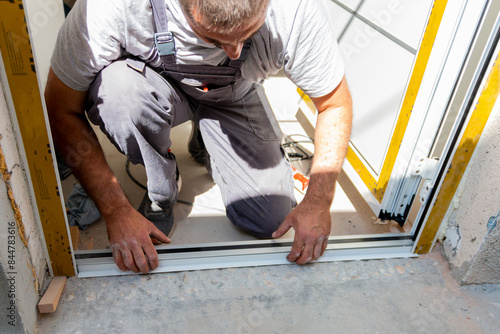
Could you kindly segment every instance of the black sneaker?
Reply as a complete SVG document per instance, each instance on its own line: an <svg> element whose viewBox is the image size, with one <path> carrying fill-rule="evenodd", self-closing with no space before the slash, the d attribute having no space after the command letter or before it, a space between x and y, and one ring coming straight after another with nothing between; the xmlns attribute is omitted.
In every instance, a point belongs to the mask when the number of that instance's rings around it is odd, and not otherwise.
<svg viewBox="0 0 500 334"><path fill-rule="evenodd" d="M168 210L164 210L150 200L147 190L137 211L142 214L144 217L150 221L161 231L168 237L172 234L175 224L173 212L173 207ZM181 179L178 167L176 167L176 179L178 186L178 191L180 192L182 185L182 179ZM175 156L171 153L175 161Z"/></svg>
<svg viewBox="0 0 500 334"><path fill-rule="evenodd" d="M175 222L174 223L173 207L166 211L160 208L150 200L147 192L146 192L140 205L137 211L142 214L144 217L150 221L161 231L168 237L171 235Z"/></svg>

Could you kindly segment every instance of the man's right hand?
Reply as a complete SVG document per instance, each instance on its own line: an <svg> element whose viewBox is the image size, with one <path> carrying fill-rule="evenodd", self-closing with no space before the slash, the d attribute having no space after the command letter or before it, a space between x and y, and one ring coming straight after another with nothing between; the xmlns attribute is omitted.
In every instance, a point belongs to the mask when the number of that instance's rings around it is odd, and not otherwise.
<svg viewBox="0 0 500 334"><path fill-rule="evenodd" d="M124 271L133 270L131 271L146 273L157 268L159 264L158 255L151 239L152 238L165 243L170 243L170 239L152 223L131 207L128 207L106 217L108 236L114 260L118 267Z"/></svg>

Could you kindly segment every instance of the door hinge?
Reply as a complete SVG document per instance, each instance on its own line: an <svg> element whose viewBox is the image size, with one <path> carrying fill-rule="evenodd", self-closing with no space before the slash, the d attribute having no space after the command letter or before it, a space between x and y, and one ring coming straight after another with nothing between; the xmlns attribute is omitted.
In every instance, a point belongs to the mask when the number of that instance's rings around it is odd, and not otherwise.
<svg viewBox="0 0 500 334"><path fill-rule="evenodd" d="M425 204L434 186L433 182L434 177L438 171L439 165L439 158L424 158L426 159L421 159L419 163L411 175L419 176L424 179L421 189L419 193L419 199L421 204Z"/></svg>
<svg viewBox="0 0 500 334"><path fill-rule="evenodd" d="M439 159L437 158L423 158L425 159L421 159L419 163L414 170L412 174L413 175L423 177L421 178L429 180L433 179L438 169L439 165Z"/></svg>

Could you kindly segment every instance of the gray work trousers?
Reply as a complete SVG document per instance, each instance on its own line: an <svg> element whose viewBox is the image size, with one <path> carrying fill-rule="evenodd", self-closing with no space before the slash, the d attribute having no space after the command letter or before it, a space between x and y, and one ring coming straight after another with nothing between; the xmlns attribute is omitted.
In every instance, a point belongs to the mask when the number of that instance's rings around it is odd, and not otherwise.
<svg viewBox="0 0 500 334"><path fill-rule="evenodd" d="M280 145L282 134L261 85L242 81L206 92L198 88L183 84L171 79L166 79L149 67L140 72L129 67L124 60L118 60L103 69L97 76L89 91L87 113L91 122L99 126L113 144L133 162L144 164L148 180L147 186L150 199L166 210L171 208L179 197L175 178L176 162L168 150L171 145L170 134L171 128L192 119L199 126L208 154L211 174L214 180L220 187L228 218L237 226L259 237L270 237L296 203L293 192L293 174Z"/></svg>

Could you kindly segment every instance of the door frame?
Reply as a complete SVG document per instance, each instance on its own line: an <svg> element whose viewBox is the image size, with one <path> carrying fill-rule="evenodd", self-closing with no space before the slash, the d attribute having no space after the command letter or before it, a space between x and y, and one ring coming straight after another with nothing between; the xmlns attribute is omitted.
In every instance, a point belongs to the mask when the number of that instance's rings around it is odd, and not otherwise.
<svg viewBox="0 0 500 334"><path fill-rule="evenodd" d="M41 231L47 248L50 269L52 275L74 276L77 272L76 263L83 269L93 265L80 257L85 256L85 251L75 252L72 245L61 196L51 196L47 206L46 189L60 189L55 161L53 146L50 138L44 103L41 97L39 81L44 79L36 76L34 71L27 74L21 84L8 75L9 61L5 55L6 47L3 43L0 47L4 58L1 64L8 77L5 87L10 110L15 110L18 132L22 138L21 155L25 155L25 164L30 183ZM330 237L328 249L321 261L399 257L408 257L423 253L429 252L434 244L438 230L479 139L499 93L499 66L498 61L481 67L481 72L490 74L474 89L481 92L473 105L477 108L461 122L462 131L456 131L454 148L450 151L448 167L442 169L442 179L432 195L433 199L421 215L421 228L413 233L390 235L379 235L336 237ZM161 256L161 271L171 271L214 268L234 267L250 265L286 264L285 255L289 249L290 240L263 240L235 244L227 243L212 245L192 245L185 247L163 246L159 248ZM22 31L27 27L16 20L18 27L13 24L7 27L24 38L22 55L29 63L29 58L33 58L30 43L30 37ZM24 3L32 0L15 0L16 8L12 7L5 11L23 21L25 16ZM43 159L38 161L35 152L31 147L32 140L47 148ZM110 257L97 255L91 261L101 262L113 270L114 263L110 263ZM43 163L43 172L51 177L43 179L42 187L38 178L40 167L39 163ZM18 122L24 117L33 117L32 126L28 127ZM24 99L29 99L33 104L29 106L30 116L26 116L26 106L20 102ZM102 267L95 272L105 275L114 274L109 272L100 272ZM182 262L187 262L186 268L177 265ZM194 256L192 251L197 249L200 253ZM494 55L499 56L497 44ZM29 136L36 131L37 137ZM444 0L435 0L439 3ZM75 255L79 258L74 260Z"/></svg>
<svg viewBox="0 0 500 334"><path fill-rule="evenodd" d="M19 146L19 152L24 165L29 185L35 218L39 226L40 236L45 247L50 275L56 276L72 276L76 274L76 264L63 201L60 191L61 187L54 152L43 95L44 82L46 75L40 74L48 70L48 65L45 71L39 64L41 57L48 64L47 58L50 58L51 50L46 50L54 45L57 32L64 17L62 1L13 0L11 1L0 1L0 30L4 38L0 39L0 52L2 56L0 68L8 110L12 117ZM33 40L33 36L44 36L44 43L38 43Z"/></svg>
<svg viewBox="0 0 500 334"><path fill-rule="evenodd" d="M387 189L391 175L396 164L396 160L408 126L412 114L412 110L418 95L431 54L445 11L448 1L446 0L435 0L429 14L427 24L412 67L412 70L399 111L388 147L387 147L382 167L377 180L370 169L362 160L356 150L352 145L349 146L346 157L348 163L344 164L344 168L353 183L377 216L382 208L381 204Z"/></svg>

